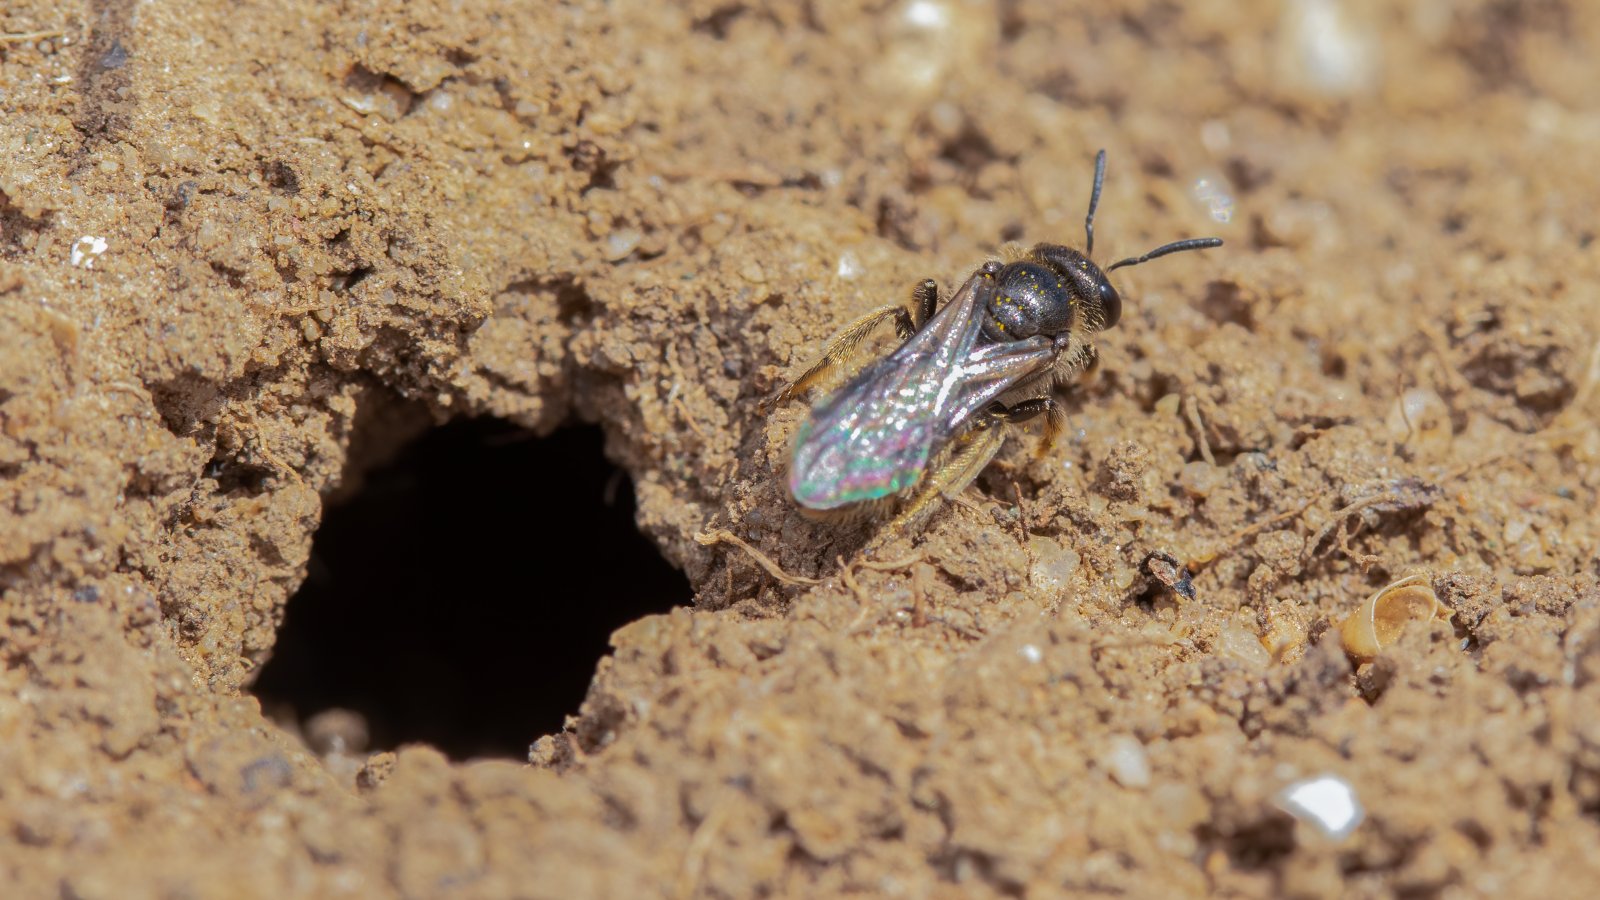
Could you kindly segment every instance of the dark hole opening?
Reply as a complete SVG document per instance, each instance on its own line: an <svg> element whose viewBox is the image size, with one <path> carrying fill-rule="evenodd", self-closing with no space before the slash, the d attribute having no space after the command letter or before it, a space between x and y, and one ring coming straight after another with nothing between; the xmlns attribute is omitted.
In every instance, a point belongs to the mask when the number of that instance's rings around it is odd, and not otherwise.
<svg viewBox="0 0 1600 900"><path fill-rule="evenodd" d="M425 741L455 759L492 756L524 758L534 738L561 730L565 715L575 713L615 628L691 600L690 586L635 527L633 490L625 475L604 458L599 427L572 427L542 439L496 419L461 421L431 430L367 475L353 496L329 509L314 541L307 581L289 603L275 649L252 688L268 712L305 723L321 711L345 708L364 718L372 750Z"/></svg>

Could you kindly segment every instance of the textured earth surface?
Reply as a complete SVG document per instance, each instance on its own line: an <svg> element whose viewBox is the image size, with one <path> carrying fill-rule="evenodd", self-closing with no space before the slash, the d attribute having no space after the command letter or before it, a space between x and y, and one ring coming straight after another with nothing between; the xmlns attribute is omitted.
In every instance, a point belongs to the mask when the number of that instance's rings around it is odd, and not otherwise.
<svg viewBox="0 0 1600 900"><path fill-rule="evenodd" d="M18 896L629 896L1130 894L1569 896L1600 878L1600 431L1599 92L1600 5L1575 2L1108 2L1071 10L1042 0L888 2L254 3L7 0L0 19L0 878ZM249 691L301 582L322 514L381 452L434 421L493 416L539 433L594 422L637 490L637 525L694 586L694 604L624 626L564 731L529 735L529 759L458 762L425 745L345 759L266 715ZM931 275L949 288L1005 240L1078 242L1094 150L1111 155L1096 252L1115 259L1184 235L1219 234L1227 246L1118 272L1124 321L1100 340L1101 366L1066 394L1070 435L1041 459L1026 428L959 503L868 555L871 523L823 524L798 516L782 492L783 459L803 408L757 409L840 325ZM1449 610L1360 659L1345 653L1337 625L1383 585L1415 573ZM606 604L536 547L561 510L528 508L526 597L454 598L455 609L541 597ZM1284 788L1323 774L1351 785L1365 818L1343 837L1285 811Z"/></svg>

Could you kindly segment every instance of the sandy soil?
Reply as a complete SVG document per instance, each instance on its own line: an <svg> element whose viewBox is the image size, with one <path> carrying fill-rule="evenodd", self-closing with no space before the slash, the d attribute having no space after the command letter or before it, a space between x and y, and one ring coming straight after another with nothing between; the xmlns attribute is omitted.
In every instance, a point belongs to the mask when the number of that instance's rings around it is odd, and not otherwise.
<svg viewBox="0 0 1600 900"><path fill-rule="evenodd" d="M0 875L12 896L721 896L1126 894L1572 896L1600 874L1600 594L1594 509L1600 501L1600 257L1597 253L1600 5L1576 2L1120 2L1069 10L1038 0L832 3L245 3L9 0L0 14ZM490 414L539 431L594 420L638 488L638 525L691 579L696 604L623 627L567 731L534 742L530 760L455 763L423 746L334 766L266 717L248 690L305 569L324 503L367 464L358 448L399 438L397 408L423 407L437 420ZM1177 236L1218 233L1228 246L1117 273L1127 308L1093 375L1069 395L1071 437L1041 461L1018 439L964 499L868 560L859 551L871 529L807 521L786 502L779 472L801 409L756 410L844 322L931 275L949 287L1004 239L1078 241L1093 151L1110 149L1098 254L1123 257ZM1358 662L1343 650L1336 625L1381 585L1415 572L1450 610ZM1284 812L1280 791L1322 773L1353 785L1366 819L1342 839ZM1193 598L1163 585L1157 552L1191 566ZM777 579L739 546L694 537L726 528L791 576ZM559 527L560 510L529 509L527 529Z"/></svg>

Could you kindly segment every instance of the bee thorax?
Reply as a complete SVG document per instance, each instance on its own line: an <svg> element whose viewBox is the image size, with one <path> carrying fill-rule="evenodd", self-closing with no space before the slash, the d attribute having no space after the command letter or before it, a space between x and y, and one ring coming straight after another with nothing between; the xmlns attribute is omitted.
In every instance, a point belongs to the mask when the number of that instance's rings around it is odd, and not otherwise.
<svg viewBox="0 0 1600 900"><path fill-rule="evenodd" d="M1051 336L1071 330L1075 311L1072 295L1067 284L1060 274L1039 263L1025 261L1007 264L997 275L997 289L987 306L983 326L984 335L991 341L1022 340L1040 334Z"/></svg>

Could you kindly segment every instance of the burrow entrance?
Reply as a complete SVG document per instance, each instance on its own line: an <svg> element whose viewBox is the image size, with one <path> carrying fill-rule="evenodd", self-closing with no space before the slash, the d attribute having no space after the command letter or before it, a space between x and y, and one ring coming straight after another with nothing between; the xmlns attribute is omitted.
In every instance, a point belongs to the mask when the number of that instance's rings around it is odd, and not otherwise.
<svg viewBox="0 0 1600 900"><path fill-rule="evenodd" d="M571 427L539 439L503 421L480 419L452 423L427 432L367 475L354 495L329 509L315 537L307 580L288 604L276 647L252 689L267 711L287 711L302 723L325 710L344 708L364 717L373 750L424 741L453 758L524 757L535 737L560 730L565 716L576 712L612 632L629 621L691 601L690 584L635 527L633 489L625 474L605 460L598 426Z"/></svg>

